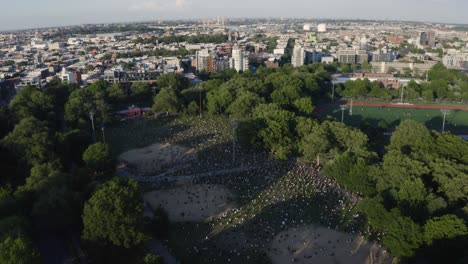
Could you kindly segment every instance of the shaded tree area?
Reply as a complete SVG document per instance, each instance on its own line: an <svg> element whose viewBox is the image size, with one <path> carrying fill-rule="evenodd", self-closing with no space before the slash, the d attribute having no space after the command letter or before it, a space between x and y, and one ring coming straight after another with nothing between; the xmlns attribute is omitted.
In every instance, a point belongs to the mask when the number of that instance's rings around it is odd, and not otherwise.
<svg viewBox="0 0 468 264"><path fill-rule="evenodd" d="M411 120L405 120L397 128L393 134L382 161L371 165L368 170L367 177L375 183L374 193L367 196L360 205L360 209L365 213L375 236L380 238L393 255L411 260L420 259L434 263L438 263L441 259L454 263L461 260L464 256L460 249L468 246L466 237L468 233L466 223L468 219L468 212L466 207L468 194L468 169L467 165L468 144L457 136L446 133L442 134L434 131L430 131L423 125ZM440 248L435 250L434 243ZM453 247L455 240L459 244Z"/></svg>
<svg viewBox="0 0 468 264"><path fill-rule="evenodd" d="M93 142L90 112L92 112L96 127L113 121L111 108L120 100L135 96L137 101L144 97L151 97L152 90L145 85L134 85L127 94L121 87L103 82L97 82L85 88L79 88L73 85L63 84L58 80L53 80L45 88L26 87L13 99L8 107L2 107L0 112L1 126L0 152L2 172L0 179L0 263L41 263L52 256L40 256L37 241L48 241L51 234L62 242L70 240L73 235L83 233L83 237L92 241L95 237L90 230L86 215L92 214L90 209L83 213L86 203L88 208L93 208L93 202L103 200L107 209L115 209L111 213L118 213L119 207L132 208L137 211L120 211L123 215L118 219L125 219L127 234L123 233L116 227L113 231L121 233L117 239L109 229L101 228L98 237L108 239L94 251L88 248L91 260L102 263L112 259L112 252L121 248L131 247L128 251L123 250L131 259L125 257L112 263L121 263L138 261L144 263L144 257L146 253L140 244L148 237L142 232L138 234L132 231L143 227L142 203L140 202L137 183L106 182L115 175L115 163L111 155L110 146L102 142ZM105 200L102 189L111 184L113 195L124 194L121 198L115 197ZM105 225L110 218L102 217ZM64 256L69 254L65 252L55 252ZM94 220L99 221L94 215Z"/></svg>

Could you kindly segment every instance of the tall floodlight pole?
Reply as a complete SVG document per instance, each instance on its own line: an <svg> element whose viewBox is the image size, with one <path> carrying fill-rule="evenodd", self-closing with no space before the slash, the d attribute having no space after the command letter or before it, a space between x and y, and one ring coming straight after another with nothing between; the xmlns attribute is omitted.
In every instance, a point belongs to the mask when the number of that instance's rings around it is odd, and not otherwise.
<svg viewBox="0 0 468 264"><path fill-rule="evenodd" d="M239 123L235 120L231 120L231 124L233 128L233 152L232 163L234 166L236 159L236 140L237 134L236 136L236 131L238 124Z"/></svg>
<svg viewBox="0 0 468 264"><path fill-rule="evenodd" d="M351 99L350 108L349 114L352 116L353 106L353 99Z"/></svg>
<svg viewBox="0 0 468 264"><path fill-rule="evenodd" d="M404 86L402 84L401 89L402 87L401 94L401 103L403 103L404 90Z"/></svg>
<svg viewBox="0 0 468 264"><path fill-rule="evenodd" d="M91 121L92 125L93 137L94 141L96 141L95 129L94 124L94 114L91 110L89 113L89 117Z"/></svg>
<svg viewBox="0 0 468 264"><path fill-rule="evenodd" d="M103 139L103 143L107 142L105 140L105 128L103 124L101 127L101 128Z"/></svg>
<svg viewBox="0 0 468 264"><path fill-rule="evenodd" d="M332 80L332 99L331 100L333 104L334 101L334 94L335 88L335 84Z"/></svg>
<svg viewBox="0 0 468 264"><path fill-rule="evenodd" d="M201 90L201 86L199 86L199 118L202 118L202 101Z"/></svg>
<svg viewBox="0 0 468 264"><path fill-rule="evenodd" d="M450 114L450 111L446 109L441 109L441 111L443 115L442 131L443 132L445 131L446 115Z"/></svg>
<svg viewBox="0 0 468 264"><path fill-rule="evenodd" d="M344 121L344 112L346 109L346 105L340 105L340 108L342 112L341 122L343 123Z"/></svg>

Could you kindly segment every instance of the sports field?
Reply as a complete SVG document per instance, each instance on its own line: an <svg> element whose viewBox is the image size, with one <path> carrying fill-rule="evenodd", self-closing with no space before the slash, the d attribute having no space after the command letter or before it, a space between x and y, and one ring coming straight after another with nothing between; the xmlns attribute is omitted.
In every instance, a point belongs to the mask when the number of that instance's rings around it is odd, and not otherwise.
<svg viewBox="0 0 468 264"><path fill-rule="evenodd" d="M391 129L398 125L402 120L411 119L424 123L429 129L438 130L442 130L443 114L441 109L413 108L409 108L410 106L404 106L408 108L388 106L369 106L353 105L351 113L351 106L347 104L343 117L344 123L354 126L359 126L366 122L372 126L377 126L381 121L385 121L386 125ZM455 133L468 133L468 111L460 110L449 110L446 116L445 130L454 132ZM321 116L333 116L336 120L341 121L342 117L342 111L338 104L327 109L320 113Z"/></svg>

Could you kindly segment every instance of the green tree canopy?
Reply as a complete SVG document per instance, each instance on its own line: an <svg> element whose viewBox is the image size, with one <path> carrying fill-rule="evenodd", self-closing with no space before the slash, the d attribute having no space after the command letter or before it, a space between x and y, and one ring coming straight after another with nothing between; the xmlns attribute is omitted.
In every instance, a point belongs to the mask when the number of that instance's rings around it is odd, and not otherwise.
<svg viewBox="0 0 468 264"><path fill-rule="evenodd" d="M152 107L154 111L168 112L171 113L178 113L181 108L181 103L174 90L167 88L163 88L154 98L154 102L153 107Z"/></svg>
<svg viewBox="0 0 468 264"><path fill-rule="evenodd" d="M107 243L128 248L141 244L146 239L146 235L142 232L143 224L143 208L138 189L138 183L129 179L124 179L114 178L114 179L102 185L91 197L85 204L82 217L83 219L83 239L99 243Z"/></svg>
<svg viewBox="0 0 468 264"><path fill-rule="evenodd" d="M84 151L83 156L83 160L88 168L96 175L111 175L115 170L115 164L111 155L111 150L109 145L101 142L96 143L92 144Z"/></svg>
<svg viewBox="0 0 468 264"><path fill-rule="evenodd" d="M49 112L53 111L53 103L52 98L48 96L41 90L33 86L27 86L20 91L13 99L10 103L10 109L16 114L19 119L22 119L28 117L35 117L41 120L46 120L48 116Z"/></svg>
<svg viewBox="0 0 468 264"><path fill-rule="evenodd" d="M20 123L15 126L14 130L7 135L0 143L4 144L7 148L11 149L28 164L35 164L42 163L54 156L51 146L52 142L49 136L49 131L45 122L42 122L32 116L21 120Z"/></svg>
<svg viewBox="0 0 468 264"><path fill-rule="evenodd" d="M29 264L40 263L40 259L39 254L37 250L34 246L31 240L26 237L22 236L16 237L8 237L0 242L0 263L9 264Z"/></svg>
<svg viewBox="0 0 468 264"><path fill-rule="evenodd" d="M424 226L424 236L426 243L431 244L434 240L447 239L451 239L459 236L463 236L468 234L468 228L465 224L463 220L454 215L448 214L450 215L444 215L440 217L436 217L429 220Z"/></svg>

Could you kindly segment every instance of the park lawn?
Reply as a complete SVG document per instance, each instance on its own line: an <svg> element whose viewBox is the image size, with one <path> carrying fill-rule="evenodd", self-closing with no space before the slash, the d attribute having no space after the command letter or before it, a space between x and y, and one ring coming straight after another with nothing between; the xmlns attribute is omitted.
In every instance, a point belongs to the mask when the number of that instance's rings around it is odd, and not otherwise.
<svg viewBox="0 0 468 264"><path fill-rule="evenodd" d="M411 119L425 124L430 129L437 130L441 130L443 121L443 115L441 111L437 109L398 108L380 107L354 106L352 111L352 115L350 115L349 107L345 110L344 117L344 123L353 126L359 126L366 122L373 126L377 126L383 119L390 129L394 128L402 121L406 119ZM446 118L446 131L468 131L468 111L453 110L449 112ZM342 113L339 107L331 108L321 114L325 116L330 115L340 122Z"/></svg>

